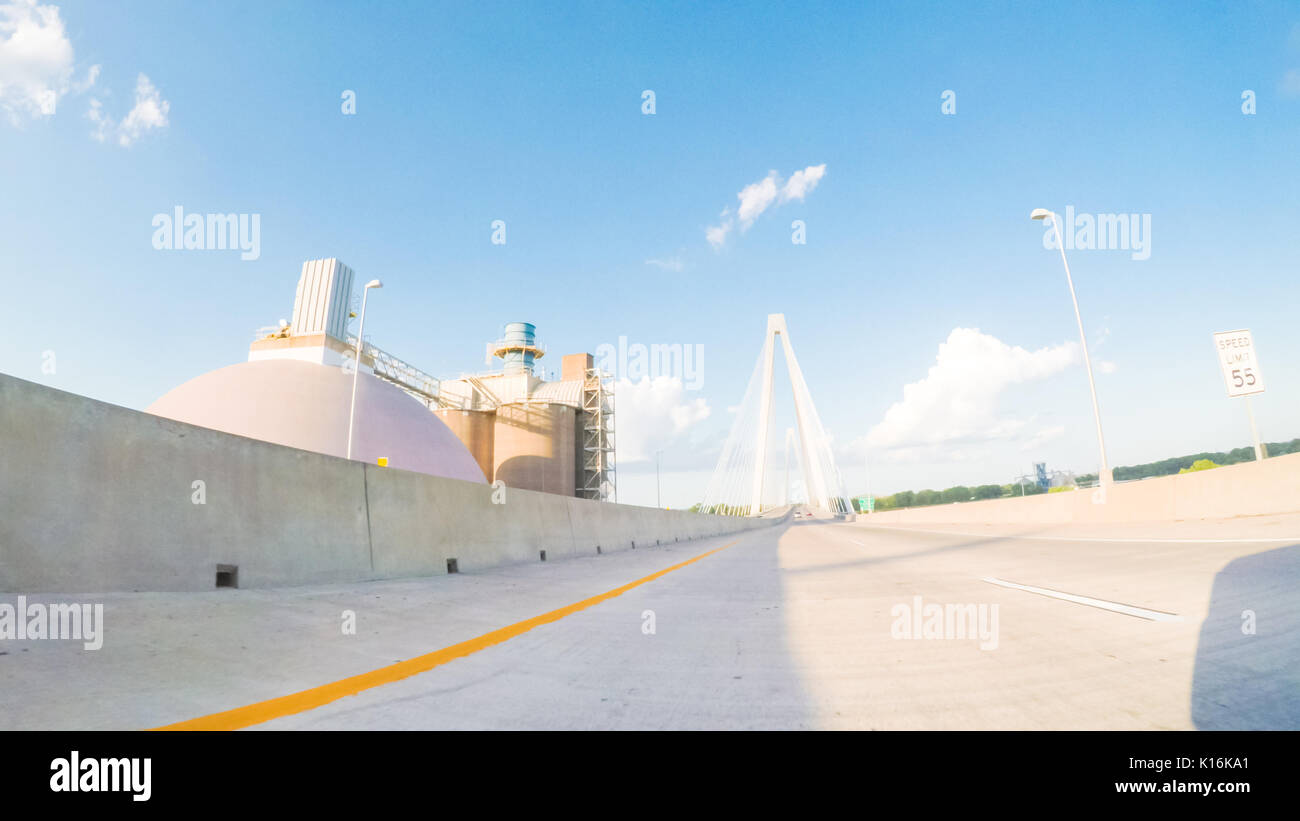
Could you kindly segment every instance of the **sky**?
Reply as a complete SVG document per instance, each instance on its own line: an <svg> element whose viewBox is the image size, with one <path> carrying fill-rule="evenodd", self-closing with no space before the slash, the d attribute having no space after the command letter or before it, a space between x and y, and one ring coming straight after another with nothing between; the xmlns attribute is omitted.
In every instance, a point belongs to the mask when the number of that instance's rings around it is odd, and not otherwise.
<svg viewBox="0 0 1300 821"><path fill-rule="evenodd" d="M1297 240L1300 236L1300 3L827 3L790 8L732 3L0 2L0 284L7 326L0 338L0 372L140 410L176 385L244 358L257 330L289 317L302 261L333 256L385 286L369 303L366 333L375 344L438 376L484 370L483 349L507 321L530 321L553 356L607 346L681 344L698 353L695 373L618 374L619 501L685 507L701 499L755 365L769 313L781 313L850 494L1012 481L1037 463L1081 473L1098 469L1098 446L1079 338L1061 259L1030 210L1112 215L1140 228L1122 248L1066 246L1090 348L1109 459L1114 466L1251 444L1244 401L1227 398L1211 333L1251 328L1267 390L1251 400L1265 441L1300 437ZM156 216L230 212L258 218L257 250L155 248ZM773 421L778 432L793 418L787 382Z"/></svg>

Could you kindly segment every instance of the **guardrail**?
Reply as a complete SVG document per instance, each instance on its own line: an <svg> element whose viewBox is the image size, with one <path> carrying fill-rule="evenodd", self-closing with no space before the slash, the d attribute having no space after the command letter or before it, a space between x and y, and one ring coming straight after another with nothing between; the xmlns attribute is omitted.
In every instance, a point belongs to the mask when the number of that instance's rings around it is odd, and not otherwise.
<svg viewBox="0 0 1300 821"><path fill-rule="evenodd" d="M371 357L375 375L429 402L437 402L439 399L441 380L401 359L368 342L363 342L362 355ZM355 350L357 346L357 337L349 334L347 341L351 349Z"/></svg>

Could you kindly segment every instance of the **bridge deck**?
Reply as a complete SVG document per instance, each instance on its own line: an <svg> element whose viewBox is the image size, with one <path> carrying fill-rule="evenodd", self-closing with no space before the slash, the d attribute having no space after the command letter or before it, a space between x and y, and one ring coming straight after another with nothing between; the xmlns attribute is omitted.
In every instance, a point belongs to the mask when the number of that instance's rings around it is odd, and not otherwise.
<svg viewBox="0 0 1300 821"><path fill-rule="evenodd" d="M1300 680L1299 538L1300 516L1222 523L1215 537L1275 541L1119 542L1118 538L1182 538L1176 526L1154 526L1132 533L939 533L805 519L739 536L426 579L287 589L103 596L107 637L102 650L85 653L77 642L8 641L0 661L0 728L146 728L273 699L401 662L602 594L729 543L729 547L614 596L406 678L383 683L312 709L256 723L256 728L1159 728L1300 727L1300 703L1291 698ZM997 649L981 649L978 639L894 639L895 606L914 605L916 595L926 604L998 605ZM1157 621L985 582L988 577L1179 616L1182 621ZM357 634L346 637L340 629L342 611L356 611ZM1242 633L1243 610L1255 612L1256 634ZM652 610L655 632L644 632Z"/></svg>

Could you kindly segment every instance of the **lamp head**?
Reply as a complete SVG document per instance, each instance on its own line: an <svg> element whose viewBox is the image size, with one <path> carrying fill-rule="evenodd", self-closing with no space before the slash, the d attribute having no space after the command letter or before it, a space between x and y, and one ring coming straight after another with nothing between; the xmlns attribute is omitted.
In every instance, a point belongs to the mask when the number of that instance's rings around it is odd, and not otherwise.
<svg viewBox="0 0 1300 821"><path fill-rule="evenodd" d="M365 289L376 288L383 288L382 282L378 279L374 279L365 285Z"/></svg>
<svg viewBox="0 0 1300 821"><path fill-rule="evenodd" d="M1031 213L1031 219L1036 220L1042 220L1050 216L1054 217L1053 212L1042 208L1036 208Z"/></svg>

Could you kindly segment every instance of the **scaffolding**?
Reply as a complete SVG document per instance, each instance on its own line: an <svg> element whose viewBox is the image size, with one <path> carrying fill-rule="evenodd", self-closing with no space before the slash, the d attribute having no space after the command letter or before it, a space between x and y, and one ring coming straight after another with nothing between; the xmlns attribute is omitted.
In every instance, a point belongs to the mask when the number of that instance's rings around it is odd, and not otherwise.
<svg viewBox="0 0 1300 821"><path fill-rule="evenodd" d="M614 396L612 375L598 368L590 368L585 371L582 394L582 467L577 494L580 498L611 502L616 502L616 462L614 428Z"/></svg>

